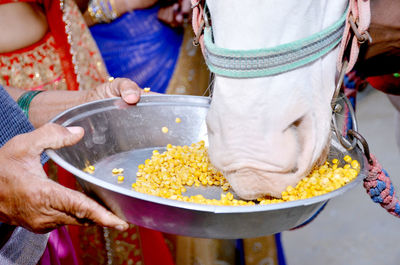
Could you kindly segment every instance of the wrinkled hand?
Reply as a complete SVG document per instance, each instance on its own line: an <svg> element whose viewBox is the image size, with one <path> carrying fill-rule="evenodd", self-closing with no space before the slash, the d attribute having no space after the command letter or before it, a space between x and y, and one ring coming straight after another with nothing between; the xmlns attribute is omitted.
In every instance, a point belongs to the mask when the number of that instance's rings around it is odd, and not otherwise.
<svg viewBox="0 0 400 265"><path fill-rule="evenodd" d="M163 7L159 9L158 15L158 19L163 22L171 26L172 27L182 27L185 21L189 21L191 18L191 1L189 0L179 0L175 3L171 4L167 2L168 6Z"/></svg>
<svg viewBox="0 0 400 265"><path fill-rule="evenodd" d="M112 81L104 83L96 87L95 89L87 91L88 95L86 99L86 102L107 98L116 97L121 97L126 103L130 104L134 104L138 102L143 91L136 83L129 79L125 78L117 78Z"/></svg>
<svg viewBox="0 0 400 265"><path fill-rule="evenodd" d="M40 162L40 154L47 148L55 149L75 144L81 139L84 133L83 128L77 127L65 128L55 124L47 124L32 132L19 135L13 138L0 149L0 222L21 226L35 232L44 233L64 224L87 224L94 222L100 225L123 230L128 229L128 224L123 221L82 193L68 189L47 178Z"/></svg>

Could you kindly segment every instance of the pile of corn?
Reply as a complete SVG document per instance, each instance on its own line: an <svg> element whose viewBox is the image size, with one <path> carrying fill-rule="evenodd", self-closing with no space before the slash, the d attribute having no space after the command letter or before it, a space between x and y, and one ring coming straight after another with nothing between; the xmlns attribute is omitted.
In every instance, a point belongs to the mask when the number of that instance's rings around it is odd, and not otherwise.
<svg viewBox="0 0 400 265"><path fill-rule="evenodd" d="M190 197L182 195L186 192L186 186L217 186L221 187L222 191L228 191L230 187L222 173L217 171L210 163L208 157L206 148L203 141L188 146L177 146L167 145L167 151L160 154L157 150L153 151L152 159L147 159L144 164L138 165L137 181L131 185L136 191L175 200L198 203L216 205L252 205L257 204L253 201L236 200L232 193L221 194L220 200L203 198L202 194ZM310 175L301 180L295 188L289 186L282 194L282 199L270 198L260 198L256 200L260 204L266 204L305 199L327 193L343 186L352 180L357 176L360 169L360 165L357 160L352 160L350 156L345 156L343 160L347 163L342 167L339 167L339 161L335 158L331 163L327 162L323 165L313 170Z"/></svg>

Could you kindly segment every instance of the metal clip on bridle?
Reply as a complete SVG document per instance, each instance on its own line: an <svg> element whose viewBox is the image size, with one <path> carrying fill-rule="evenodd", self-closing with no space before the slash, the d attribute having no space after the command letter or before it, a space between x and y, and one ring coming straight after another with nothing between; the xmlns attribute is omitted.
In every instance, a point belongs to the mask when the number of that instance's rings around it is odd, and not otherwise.
<svg viewBox="0 0 400 265"><path fill-rule="evenodd" d="M203 19L202 19L199 27L196 33L195 32L195 37L193 39L193 44L194 46L198 46L200 43L200 38L203 32L205 23Z"/></svg>
<svg viewBox="0 0 400 265"><path fill-rule="evenodd" d="M372 42L372 39L368 31L363 31L365 32L360 33L358 29L357 23L352 15L350 13L348 21L355 36L360 44L367 42Z"/></svg>
<svg viewBox="0 0 400 265"><path fill-rule="evenodd" d="M209 27L210 26L210 22L208 9L207 6L203 0L199 0L196 2L191 6L192 10L195 8L198 8L200 13L201 19L199 26L195 33L195 36L193 40L193 44L194 46L198 46L200 43L200 38L202 35L205 27ZM203 7L201 13L201 6Z"/></svg>
<svg viewBox="0 0 400 265"><path fill-rule="evenodd" d="M351 129L346 133L351 137L351 138L356 139L362 144L364 153L366 157L369 164L372 165L373 163L373 161L371 157L368 144L365 138L359 133L358 132Z"/></svg>
<svg viewBox="0 0 400 265"><path fill-rule="evenodd" d="M332 111L332 118L333 128L338 139L341 145L348 150L354 149L357 143L357 139L354 138L350 140L347 136L347 132L344 136L341 133L337 123L337 117L344 108L341 104L339 104L337 99L342 86L345 74L348 65L348 61L344 61L339 75L339 79L337 84L335 90L331 103ZM352 129L358 132L358 126L353 107L347 97L343 97L344 102L349 110L350 115L352 120Z"/></svg>
<svg viewBox="0 0 400 265"><path fill-rule="evenodd" d="M342 135L338 127L337 120L337 115L341 115L340 114L344 107L340 104L338 102L337 98L339 94L341 87L343 83L345 72L347 68L348 63L349 62L345 61L342 66L335 92L331 103L332 109L332 120L334 131L341 145L349 151L355 148L357 144L357 141L359 141L363 147L363 150L369 164L372 165L373 163L370 153L368 144L366 140L358 131L358 125L353 107L348 99L345 95L342 99L347 106L352 122L352 128L347 131L346 135Z"/></svg>

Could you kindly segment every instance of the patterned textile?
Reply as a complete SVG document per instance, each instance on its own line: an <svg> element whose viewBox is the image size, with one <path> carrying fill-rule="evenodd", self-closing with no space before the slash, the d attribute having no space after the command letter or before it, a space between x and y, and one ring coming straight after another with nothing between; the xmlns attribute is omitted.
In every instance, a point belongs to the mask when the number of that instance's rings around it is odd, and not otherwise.
<svg viewBox="0 0 400 265"><path fill-rule="evenodd" d="M26 230L21 227L17 227L8 241L0 250L0 264L5 265L15 265L19 264L24 265L36 264L42 255L47 243L48 234L35 234ZM33 126L29 122L14 100L10 97L2 86L0 86L0 146L2 146L13 137L19 134L28 132L33 130ZM41 161L43 164L47 160L47 156L43 155L42 154ZM0 224L0 230L5 226Z"/></svg>
<svg viewBox="0 0 400 265"><path fill-rule="evenodd" d="M41 41L23 49L5 54L0 53L0 84L7 85L28 90L60 90L64 89L73 90L85 90L92 89L107 80L109 76L97 47L85 23L79 10L73 0L17 0L35 2L43 5L49 28L49 32ZM136 264L157 265L161 262L151 260L164 258L163 265L170 255L160 232L146 230L146 245L141 236L143 229L131 225L128 231L122 233L113 229L108 229L106 234L100 226L83 227L73 226L68 226L68 230L61 228L53 231L48 241L48 247L39 264L60 264L64 265L79 264L83 265L116 264ZM76 185L76 180L70 173L58 166L50 160L45 166L47 175L61 184L70 188L80 190ZM14 3L14 0L0 0L0 4L10 1ZM159 255L152 255L151 251L157 252ZM127 243L133 240L135 244Z"/></svg>
<svg viewBox="0 0 400 265"><path fill-rule="evenodd" d="M0 54L0 83L8 86L25 89L29 87L30 90L67 90L67 84L62 69L60 59L56 50L56 45L53 37L49 32L41 41L39 41L30 47L18 50L10 53ZM36 64L37 60L41 62L40 64Z"/></svg>
<svg viewBox="0 0 400 265"><path fill-rule="evenodd" d="M107 24L99 24L90 28L93 36L96 41L110 74L115 77L126 77L132 79L142 87L150 86L152 91L161 93L165 92L175 68L183 36L182 32L173 29L158 20L157 15L159 7L157 6L152 8L133 11L122 16L111 23Z"/></svg>
<svg viewBox="0 0 400 265"><path fill-rule="evenodd" d="M22 49L6 53L0 53L0 84L27 90L83 90L92 89L99 84L108 80L108 74L95 42L94 42L78 8L75 4L73 0L62 0L56 1L44 0L43 3L50 29L43 39L36 43ZM0 0L0 4L4 4L4 0Z"/></svg>

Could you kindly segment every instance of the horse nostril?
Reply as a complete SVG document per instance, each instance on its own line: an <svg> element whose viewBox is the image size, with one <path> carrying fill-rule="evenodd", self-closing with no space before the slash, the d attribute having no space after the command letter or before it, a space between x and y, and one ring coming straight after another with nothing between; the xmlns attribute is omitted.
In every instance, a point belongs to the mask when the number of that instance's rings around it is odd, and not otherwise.
<svg viewBox="0 0 400 265"><path fill-rule="evenodd" d="M289 131L294 130L292 131L296 133L296 138L298 137L297 134L297 132L303 121L305 117L304 115L301 116L295 119L294 120L293 122L289 122L287 127L281 132L286 133Z"/></svg>
<svg viewBox="0 0 400 265"><path fill-rule="evenodd" d="M304 118L304 116L303 116L299 118L294 121L291 126L293 126L297 128L298 127L299 127Z"/></svg>

